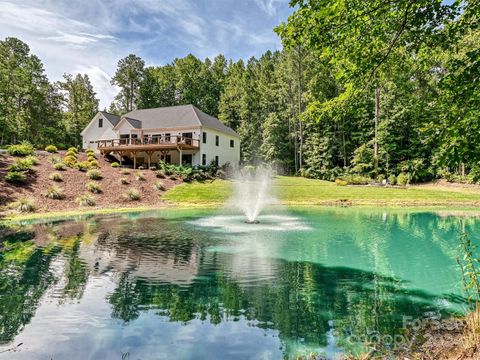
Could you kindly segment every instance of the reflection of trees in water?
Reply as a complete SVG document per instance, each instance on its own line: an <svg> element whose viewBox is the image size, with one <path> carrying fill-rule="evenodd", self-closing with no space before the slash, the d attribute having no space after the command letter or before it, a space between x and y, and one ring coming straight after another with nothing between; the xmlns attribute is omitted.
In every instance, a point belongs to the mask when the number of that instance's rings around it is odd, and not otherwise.
<svg viewBox="0 0 480 360"><path fill-rule="evenodd" d="M279 330L281 339L301 339L306 343L324 346L327 342L326 334L330 327L329 320L335 319L335 328L341 339L353 333L360 335L374 330L382 334L392 334L403 325L402 315L421 315L430 310L435 310L434 302L435 298L418 291L407 291L398 286L398 281L371 273L345 268L327 268L309 263L283 263L276 281L260 286L242 287L234 280L220 273L211 273L187 287L164 284L153 284L141 279L130 278L125 273L121 278L118 286L109 298L112 308L112 316L128 322L137 318L142 310L154 310L158 315L167 317L171 321L187 322L193 319L207 320L214 324L224 321L233 321L242 317L258 327Z"/></svg>

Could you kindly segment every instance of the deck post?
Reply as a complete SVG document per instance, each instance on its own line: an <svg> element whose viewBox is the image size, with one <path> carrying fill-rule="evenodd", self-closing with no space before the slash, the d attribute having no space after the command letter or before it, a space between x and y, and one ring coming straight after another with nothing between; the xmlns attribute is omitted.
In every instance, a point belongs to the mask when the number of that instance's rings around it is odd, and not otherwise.
<svg viewBox="0 0 480 360"><path fill-rule="evenodd" d="M180 148L178 148L179 154L179 164L181 167L182 163L182 149Z"/></svg>
<svg viewBox="0 0 480 360"><path fill-rule="evenodd" d="M134 162L133 168L136 169L136 151L132 151L133 158Z"/></svg>
<svg viewBox="0 0 480 360"><path fill-rule="evenodd" d="M150 169L151 165L151 158L154 152L152 151L146 151L148 160L148 169Z"/></svg>

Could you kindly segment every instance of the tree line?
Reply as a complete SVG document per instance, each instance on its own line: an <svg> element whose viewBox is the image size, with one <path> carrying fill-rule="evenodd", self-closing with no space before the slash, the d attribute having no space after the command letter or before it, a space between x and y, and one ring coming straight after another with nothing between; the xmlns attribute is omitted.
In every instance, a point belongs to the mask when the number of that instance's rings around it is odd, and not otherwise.
<svg viewBox="0 0 480 360"><path fill-rule="evenodd" d="M111 82L121 89L108 110L121 115L131 110L185 104L191 104L216 117L241 135L241 159L244 164L270 163L283 172L330 180L350 174L376 178L404 174L413 182L424 181L443 176L469 176L472 181L480 180L479 103L479 6L477 1L460 1L447 4L439 0L383 1L295 0L291 3L295 9L287 21L275 29L282 39L284 47L282 51L268 51L258 58L228 60L222 55L202 61L193 55L175 59L167 65L146 67L142 58L132 54L120 60ZM37 144L60 142L79 145L79 133L98 109L98 102L87 75L66 75L63 81L53 84L46 79L40 59L29 53L28 46L17 39L9 38L0 43L0 145L27 139Z"/></svg>

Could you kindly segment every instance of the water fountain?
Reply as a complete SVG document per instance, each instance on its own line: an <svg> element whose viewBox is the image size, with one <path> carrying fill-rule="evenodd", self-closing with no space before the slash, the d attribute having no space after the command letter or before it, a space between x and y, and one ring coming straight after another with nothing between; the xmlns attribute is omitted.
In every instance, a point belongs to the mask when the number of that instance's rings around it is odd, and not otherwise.
<svg viewBox="0 0 480 360"><path fill-rule="evenodd" d="M265 167L259 167L256 169L239 171L235 177L234 186L234 194L229 203L243 212L246 218L245 223L250 224L258 224L259 222L258 217L263 209L274 202L274 197L269 191L271 188L271 184L272 174L271 170Z"/></svg>

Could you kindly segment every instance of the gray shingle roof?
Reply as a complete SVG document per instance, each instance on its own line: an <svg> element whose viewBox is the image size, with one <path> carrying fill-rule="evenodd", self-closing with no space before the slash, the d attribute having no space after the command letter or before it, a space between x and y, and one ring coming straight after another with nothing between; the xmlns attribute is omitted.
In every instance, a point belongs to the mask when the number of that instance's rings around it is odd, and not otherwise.
<svg viewBox="0 0 480 360"><path fill-rule="evenodd" d="M128 118L130 117L123 116L122 119L124 119L129 123L135 128L140 129L142 128L142 122L136 119Z"/></svg>
<svg viewBox="0 0 480 360"><path fill-rule="evenodd" d="M135 110L126 114L121 118L126 118L131 120L135 120L141 122L140 128L146 129L149 128L164 128L190 126L202 126L235 136L239 136L234 130L228 127L214 117L207 114L192 105L181 105L175 106L149 109ZM138 128L138 127L129 121L134 127Z"/></svg>
<svg viewBox="0 0 480 360"><path fill-rule="evenodd" d="M109 113L104 111L100 111L101 114L114 126L116 126L120 120L120 117L116 115L112 114Z"/></svg>

